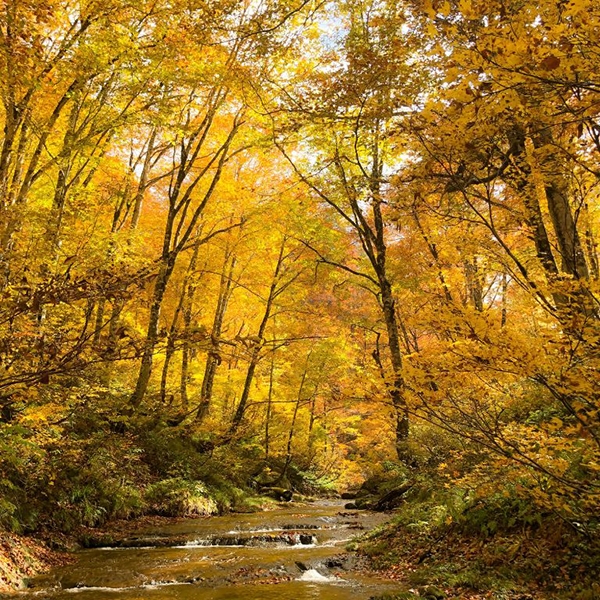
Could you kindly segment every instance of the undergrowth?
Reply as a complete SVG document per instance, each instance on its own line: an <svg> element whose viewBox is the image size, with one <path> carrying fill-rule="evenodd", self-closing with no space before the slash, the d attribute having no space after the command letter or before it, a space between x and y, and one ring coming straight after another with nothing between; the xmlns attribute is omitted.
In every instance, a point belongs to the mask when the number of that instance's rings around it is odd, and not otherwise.
<svg viewBox="0 0 600 600"><path fill-rule="evenodd" d="M534 598L560 600L589 600L600 597L600 544L598 540L598 523L592 517L585 523L585 530L550 511L542 511L533 503L526 503L510 484L500 492L483 498L467 488L448 487L444 479L430 472L417 475L417 483L409 492L389 523L368 534L353 547L369 558L376 569L418 591L388 598L430 597L426 590L442 590L442 598L490 598L503 599Z"/></svg>
<svg viewBox="0 0 600 600"><path fill-rule="evenodd" d="M13 424L0 423L0 454L3 458L0 467L0 530L27 533L46 531L69 533L81 527L98 527L111 520L153 515L177 517L215 514L230 511L253 512L269 502L261 497L257 482L262 472L268 473L260 447L249 437L223 444L206 433L200 434L189 424L174 426L150 414L127 418L127 428L121 426L123 420L113 406L114 399L99 402L94 411L74 411L57 426L26 420ZM316 483L291 464L283 484L303 492ZM280 465L271 463L275 474Z"/></svg>

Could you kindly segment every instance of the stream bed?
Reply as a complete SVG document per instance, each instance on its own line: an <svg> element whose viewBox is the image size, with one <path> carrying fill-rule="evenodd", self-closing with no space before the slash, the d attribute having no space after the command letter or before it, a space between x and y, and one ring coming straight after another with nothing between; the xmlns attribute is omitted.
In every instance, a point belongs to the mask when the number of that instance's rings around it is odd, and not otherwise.
<svg viewBox="0 0 600 600"><path fill-rule="evenodd" d="M200 519L190 519L143 530L121 542L119 547L89 549L75 552L76 562L33 579L30 588L16 595L18 599L45 598L56 600L243 600L358 600L398 590L398 585L363 573L354 567L356 559L343 548L352 538L384 522L386 515L364 511L346 511L340 501L321 501L309 504L290 504L271 511L248 514L236 514Z"/></svg>

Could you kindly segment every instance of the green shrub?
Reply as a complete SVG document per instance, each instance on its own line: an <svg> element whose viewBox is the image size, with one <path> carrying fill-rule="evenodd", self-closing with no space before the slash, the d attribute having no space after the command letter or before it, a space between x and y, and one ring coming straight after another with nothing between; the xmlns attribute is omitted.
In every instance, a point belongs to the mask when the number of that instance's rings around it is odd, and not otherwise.
<svg viewBox="0 0 600 600"><path fill-rule="evenodd" d="M462 530L468 533L480 533L486 535L491 535L499 531L506 531L516 527L541 525L543 516L537 507L528 499L514 494L511 486L507 486L504 492L494 494L486 498L482 498L466 503L460 511L454 511L453 517Z"/></svg>
<svg viewBox="0 0 600 600"><path fill-rule="evenodd" d="M214 514L218 512L217 502L210 495L204 483L188 481L182 478L172 478L159 481L149 486L144 495L144 499L151 511L156 514L163 516L193 516Z"/></svg>
<svg viewBox="0 0 600 600"><path fill-rule="evenodd" d="M143 496L140 490L132 485L123 485L116 490L113 499L113 504L111 512L111 516L120 519L128 519L136 517L144 513L145 507Z"/></svg>

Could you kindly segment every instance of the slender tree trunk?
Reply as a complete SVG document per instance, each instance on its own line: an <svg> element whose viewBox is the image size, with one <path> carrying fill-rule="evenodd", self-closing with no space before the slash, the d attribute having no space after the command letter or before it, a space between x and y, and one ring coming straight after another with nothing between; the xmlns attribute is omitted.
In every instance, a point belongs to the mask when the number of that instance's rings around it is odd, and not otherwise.
<svg viewBox="0 0 600 600"><path fill-rule="evenodd" d="M443 273L442 267L437 246L434 242L431 241L424 229L416 209L414 209L412 213L418 229L432 257L438 272L438 280L440 281L446 302L452 305L453 299L450 289Z"/></svg>
<svg viewBox="0 0 600 600"><path fill-rule="evenodd" d="M9 255L12 245L13 234L18 222L22 218L15 204L16 187L20 181L26 147L28 139L28 131L27 122L23 121L18 145L12 177L12 185L9 187L3 186L2 195L0 198L0 270L0 290L10 282L10 264ZM11 165L6 165L4 175L0 175L0 177L8 177L8 167ZM8 134L5 127L5 136Z"/></svg>
<svg viewBox="0 0 600 600"><path fill-rule="evenodd" d="M239 427L244 417L250 395L250 391L257 365L259 361L261 347L257 343L252 350L251 357L247 370L243 389L241 397L234 415L230 429L230 434L234 434Z"/></svg>
<svg viewBox="0 0 600 600"><path fill-rule="evenodd" d="M16 154L14 160L14 166L9 189L6 198L6 204L11 207L13 207L15 203L17 192L21 182L25 157L26 148L29 141L29 128L28 126L29 110L26 110L20 130L19 140L18 142ZM7 227L8 231L13 228Z"/></svg>
<svg viewBox="0 0 600 600"><path fill-rule="evenodd" d="M190 377L189 373L190 357L190 352L189 341L185 340L183 345L181 361L180 384L179 388L180 396L180 400L182 408L187 409L189 402L187 387ZM185 319L185 324L186 326L190 323Z"/></svg>
<svg viewBox="0 0 600 600"><path fill-rule="evenodd" d="M175 352L175 342L177 335L177 327L183 299L183 293L175 311L167 337L167 342L165 352L165 357L161 376L160 389L160 399L162 403L166 403L169 371L171 362ZM172 402L172 395L169 403L170 405Z"/></svg>
<svg viewBox="0 0 600 600"><path fill-rule="evenodd" d="M292 459L292 445L295 426L307 377L309 372L310 358L312 354L312 348L308 353L306 360L299 387L295 404L287 440L286 451L286 457L283 469L277 481L281 481L286 475Z"/></svg>
<svg viewBox="0 0 600 600"><path fill-rule="evenodd" d="M232 291L233 274L235 269L236 259L226 251L225 259L222 267L219 290L219 294L213 320L211 335L211 348L207 356L201 389L200 400L196 415L197 421L202 421L209 412L212 397L214 380L216 375L217 368L221 364L220 345L220 339L225 315Z"/></svg>
<svg viewBox="0 0 600 600"><path fill-rule="evenodd" d="M194 302L197 288L197 280L193 277L193 273L196 269L197 258L200 245L196 245L190 271L190 278L184 303L184 311L182 357L180 379L180 398L181 404L184 409L188 408L189 401L188 394L188 384L190 379L189 372L189 367L191 360L191 345L190 338L192 326Z"/></svg>
<svg viewBox="0 0 600 600"><path fill-rule="evenodd" d="M409 424L408 407L403 393L404 385L402 355L400 347L395 307L395 300L392 293L391 285L383 274L380 280L381 300L384 319L386 326L393 377L388 389L396 415L396 448L399 458L404 461L409 459L407 444L409 433Z"/></svg>
<svg viewBox="0 0 600 600"><path fill-rule="evenodd" d="M272 411L272 403L274 384L274 373L275 361L274 363L275 352L273 351L271 358L269 377L269 386L268 390L265 423L265 440L264 445L265 457L265 461L268 461L270 452L270 426Z"/></svg>
<svg viewBox="0 0 600 600"><path fill-rule="evenodd" d="M381 208L380 187L382 167L378 152L378 138L373 144L373 161L370 187L374 229L374 245L375 249L371 261L379 282L380 301L387 333L389 354L392 368L392 378L388 385L389 394L394 408L396 417L395 436L396 451L400 460L405 461L409 460L408 446L409 424L408 407L403 393L404 387L402 356L396 310L392 287L387 274L387 247L385 241L385 227Z"/></svg>
<svg viewBox="0 0 600 600"><path fill-rule="evenodd" d="M501 328L504 329L507 323L507 300L508 280L508 276L506 271L502 272L501 295Z"/></svg>
<svg viewBox="0 0 600 600"><path fill-rule="evenodd" d="M571 327L569 323L574 312L588 316L599 317L595 304L584 282L574 292L567 292L559 286L554 285L562 279L561 272L565 273L575 280L586 282L590 277L590 272L581 240L568 195L567 183L550 159L538 167L532 151L553 142L550 131L543 130L523 143L528 154L527 174L531 174L533 170L544 183L534 188L541 189L539 194L545 197L560 256L561 268L557 267L556 262L545 258L542 262L551 286L555 288L552 294L556 306L563 314L563 320L567 328ZM543 226L542 218L536 193L527 195L530 204L535 200L538 225L535 237L537 249L539 247L538 232ZM543 245L549 244L547 237Z"/></svg>
<svg viewBox="0 0 600 600"><path fill-rule="evenodd" d="M556 277L559 271L555 261L548 235L544 222L536 188L532 175L532 170L528 160L525 133L519 128L515 128L509 136L514 155L517 159L514 175L516 187L522 198L526 212L526 221L532 233L538 259L551 280Z"/></svg>
<svg viewBox="0 0 600 600"><path fill-rule="evenodd" d="M566 184L561 174L556 172L553 164L541 165L548 172L543 174L544 180L544 186L549 212L558 244L563 271L577 279L589 279L589 271L580 237L570 204ZM545 129L533 138L533 147L538 148L552 143L552 135L549 130Z"/></svg>
<svg viewBox="0 0 600 600"><path fill-rule="evenodd" d="M573 216L567 195L554 183L549 183L545 188L549 211L558 243L564 271L576 279L589 279L589 272L579 234Z"/></svg>
<svg viewBox="0 0 600 600"><path fill-rule="evenodd" d="M509 139L515 159L515 168L511 173L513 177L513 182L522 199L525 209L525 220L532 234L537 256L540 263L545 272L547 280L552 284L558 280L559 272L543 217L538 195L538 191L534 180L532 168L533 163L529 147L524 132L521 128L515 127L509 134ZM556 308L563 309L569 305L568 298L558 290L552 288L551 293Z"/></svg>
<svg viewBox="0 0 600 600"><path fill-rule="evenodd" d="M195 287L193 279L198 257L200 245L197 243L194 248L192 256L188 265L184 279L178 304L174 313L170 328L168 333L165 354L165 359L162 371L160 387L160 398L163 403L166 403L168 375L171 362L176 350L176 342L179 318L186 303L192 306ZM186 323L184 315L184 322L187 326L184 325L184 351L188 349L189 341L187 337L189 334L189 323ZM187 393L184 398L182 395L182 407L187 407ZM189 308L191 322L191 307L190 310Z"/></svg>
<svg viewBox="0 0 600 600"><path fill-rule="evenodd" d="M264 336L271 313L283 264L284 258L285 238L281 244L275 270L266 303L264 312L255 341L252 348L250 360L247 371L242 395L238 404L230 429L230 434L234 434L237 430L241 423L245 413L250 394L250 391L256 368L258 364L263 343L264 343Z"/></svg>
<svg viewBox="0 0 600 600"><path fill-rule="evenodd" d="M310 406L309 425L309 442L312 446L313 441L311 435L313 431L316 418L316 412L315 414L317 395L317 390L316 390L312 397Z"/></svg>
<svg viewBox="0 0 600 600"><path fill-rule="evenodd" d="M135 389L130 399L130 405L133 409L137 409L142 401L147 389L151 374L153 362L154 351L159 338L159 323L162 304L169 280L173 270L175 261L173 257L169 257L162 262L155 284L143 354Z"/></svg>
<svg viewBox="0 0 600 600"><path fill-rule="evenodd" d="M408 354L414 352L419 352L419 348L418 343L416 336L412 333L412 341L408 330L403 320L399 314L397 314L397 320L402 334L402 338L404 342L405 349L405 353Z"/></svg>
<svg viewBox="0 0 600 600"><path fill-rule="evenodd" d="M75 156L75 144L77 125L80 112L80 105L77 98L72 107L69 115L67 127L63 137L62 148L58 158L58 171L53 200L51 215L48 224L48 229L46 235L50 251L53 253L53 259L56 260L60 244L61 232L65 206L70 185L69 181Z"/></svg>
<svg viewBox="0 0 600 600"><path fill-rule="evenodd" d="M481 313L484 309L483 302L483 294L476 257L472 260L464 260L465 275L467 287L467 295L476 311Z"/></svg>
<svg viewBox="0 0 600 600"><path fill-rule="evenodd" d="M389 354L392 368L392 377L387 386L395 413L395 444L398 457L402 462L410 462L410 453L408 448L409 426L408 408L404 394L403 365L394 295L387 271L387 248L385 238L385 226L381 208L381 184L383 165L379 155L379 124L377 123L373 142L371 175L369 184L371 195L371 207L373 218L374 230L372 234L374 250L369 256L379 284L380 301L387 333Z"/></svg>
<svg viewBox="0 0 600 600"><path fill-rule="evenodd" d="M2 147L0 151L0 201L3 206L7 203L10 180L10 171L13 160L12 158L19 129L22 125L25 114L25 107L17 105L14 95L14 90L9 90L9 96L13 96L4 101L5 109L5 120L3 134Z"/></svg>
<svg viewBox="0 0 600 600"><path fill-rule="evenodd" d="M301 386L295 403L286 446L286 456L284 465L280 475L278 478L277 482L281 481L286 475L292 460L292 445L295 427L301 401L301 393L304 382L305 375L304 373Z"/></svg>
<svg viewBox="0 0 600 600"><path fill-rule="evenodd" d="M585 221L585 241L587 252L589 259L591 277L595 280L599 280L600 274L597 247L596 241L590 222L589 208L586 203L583 210Z"/></svg>
<svg viewBox="0 0 600 600"><path fill-rule="evenodd" d="M107 354L110 356L114 356L117 350L118 337L118 333L120 322L120 316L124 308L124 301L120 299L115 299L112 304L111 312L108 325L108 338L106 346Z"/></svg>
<svg viewBox="0 0 600 600"><path fill-rule="evenodd" d="M120 218L126 205L127 191L129 186L127 185L123 194L123 199L116 205L111 226L110 237L105 258L105 263L110 264L114 255L115 250L114 237L115 233L120 229ZM104 321L104 317L106 305L106 298L102 297L98 300L97 304L93 342L95 347L99 349L100 345L102 330L105 326Z"/></svg>
<svg viewBox="0 0 600 600"><path fill-rule="evenodd" d="M128 181L123 192L123 198L116 205L111 226L111 237L106 254L106 263L110 263L114 254L115 247L113 237L116 233L122 229L131 208L131 198L130 200L131 187L128 178ZM155 137L155 129L153 129L150 138L146 152L144 162L144 166L138 184L134 201L134 211L137 210L137 219L133 220L130 226L130 230L134 230L138 227L139 215L141 208L141 200L145 191L148 186L148 179L151 154ZM107 299L103 297L98 300L95 323L94 344L99 349L102 331L105 325L104 320ZM109 327L114 330L113 324L116 324L114 305L109 326ZM110 354L114 344L109 344L108 353ZM114 336L109 335L109 340L116 343ZM123 306L117 306L117 311L119 314Z"/></svg>
<svg viewBox="0 0 600 600"><path fill-rule="evenodd" d="M148 181L151 167L151 163L155 148L157 133L157 129L155 126L151 131L148 141L142 169L136 194L133 203L133 208L130 226L130 230L136 230L139 224L144 196L145 192L148 187Z"/></svg>

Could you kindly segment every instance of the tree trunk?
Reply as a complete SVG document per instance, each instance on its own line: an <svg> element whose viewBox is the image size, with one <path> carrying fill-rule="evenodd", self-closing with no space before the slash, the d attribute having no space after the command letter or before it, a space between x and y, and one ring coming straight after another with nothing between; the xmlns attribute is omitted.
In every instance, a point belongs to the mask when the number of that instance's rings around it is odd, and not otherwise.
<svg viewBox="0 0 600 600"><path fill-rule="evenodd" d="M281 244L276 266L265 307L265 309L256 338L251 351L251 356L245 380L243 391L230 428L230 434L234 434L241 423L245 413L256 368L260 358L260 354L264 340L265 330L271 314L273 303L277 294L277 288L284 259L284 250L286 241L285 237Z"/></svg>
<svg viewBox="0 0 600 600"><path fill-rule="evenodd" d="M589 279L589 271L578 231L568 197L567 185L563 177L551 161L546 164L541 165L544 182L544 188L549 212L558 244L562 265L562 270L576 279ZM544 129L532 138L533 148L537 149L553 143L552 136L549 130Z"/></svg>
<svg viewBox="0 0 600 600"><path fill-rule="evenodd" d="M139 372L134 392L130 398L130 405L133 409L137 409L141 403L146 392L150 378L152 369L154 351L159 338L159 323L162 304L169 280L173 270L175 261L173 257L169 257L162 262L155 284L143 354Z"/></svg>
<svg viewBox="0 0 600 600"><path fill-rule="evenodd" d="M143 165L136 194L133 203L133 208L130 226L130 230L136 230L138 226L141 213L144 195L147 188L151 165L151 161L155 148L157 133L157 128L153 127L149 137Z"/></svg>
<svg viewBox="0 0 600 600"><path fill-rule="evenodd" d="M212 346L207 356L201 389L200 402L197 410L196 417L197 421L202 421L209 412L213 389L214 380L218 366L221 364L220 347L220 339L225 315L232 291L233 274L236 261L235 257L232 257L226 252L225 260L222 269L217 304L213 320L213 324L211 334L211 342Z"/></svg>
<svg viewBox="0 0 600 600"><path fill-rule="evenodd" d="M440 281L445 299L448 304L453 304L453 299L452 294L443 272L438 250L436 244L430 240L424 229L416 209L413 209L412 214L418 229L435 263L438 273L438 280Z"/></svg>
<svg viewBox="0 0 600 600"><path fill-rule="evenodd" d="M189 373L190 357L190 348L188 340L184 340L182 351L181 369L180 378L180 400L182 408L187 410L189 402L187 387L190 377ZM185 326L189 332L190 319L184 318Z"/></svg>
<svg viewBox="0 0 600 600"><path fill-rule="evenodd" d="M171 362L175 352L175 341L177 334L177 326L181 309L182 297L175 311L167 337L167 342L165 352L165 357L161 376L160 389L160 399L163 404L167 402L167 392L169 371ZM168 403L172 404L172 394Z"/></svg>
<svg viewBox="0 0 600 600"><path fill-rule="evenodd" d="M548 183L545 188L549 212L558 243L564 271L576 279L589 279L589 272L579 234L573 216L567 195L554 183Z"/></svg>
<svg viewBox="0 0 600 600"><path fill-rule="evenodd" d="M292 445L295 426L305 384L309 369L310 359L312 352L311 348L307 356L298 392L288 436L286 448L286 457L284 466L279 477L276 482L277 483L281 481L286 475L292 459Z"/></svg>
<svg viewBox="0 0 600 600"><path fill-rule="evenodd" d="M391 381L388 381L388 390L395 413L395 441L396 451L399 459L404 462L410 461L408 446L409 428L408 407L403 393L404 387L402 356L396 310L392 287L387 274L387 248L385 240L385 226L381 209L380 187L381 173L382 166L379 160L376 143L373 152L373 163L370 188L374 228L374 243L375 251L370 259L378 279L381 306L386 327L392 374Z"/></svg>
<svg viewBox="0 0 600 600"><path fill-rule="evenodd" d="M515 158L515 167L511 174L514 180L508 182L513 184L522 198L525 209L525 219L533 237L537 257L546 275L546 278L551 285L551 293L554 304L558 309L563 309L569 305L567 296L552 287L559 277L559 270L553 254L552 248L544 221L539 201L538 192L533 175L533 160L530 150L531 141L527 142L524 131L516 126L508 135L511 146L511 150Z"/></svg>
<svg viewBox="0 0 600 600"><path fill-rule="evenodd" d="M265 421L265 440L264 445L265 457L265 461L268 461L270 450L270 424L272 409L272 402L274 383L274 360L275 352L273 351L271 358L269 377L269 387L268 391Z"/></svg>
<svg viewBox="0 0 600 600"><path fill-rule="evenodd" d="M507 323L507 300L508 280L508 276L506 271L502 272L501 295L501 328L504 329Z"/></svg>
<svg viewBox="0 0 600 600"><path fill-rule="evenodd" d="M481 313L484 309L483 302L483 294L476 257L472 261L468 260L464 261L465 274L467 286L468 296L472 304L476 311Z"/></svg>
<svg viewBox="0 0 600 600"><path fill-rule="evenodd" d="M536 187L532 175L532 169L528 161L529 157L527 151L525 134L520 128L516 127L509 135L512 151L516 159L516 167L513 174L516 188L520 194L524 204L526 213L525 219L532 233L537 256L549 279L555 279L559 271L554 257L540 206Z"/></svg>
<svg viewBox="0 0 600 600"><path fill-rule="evenodd" d="M393 378L388 387L391 400L396 413L395 440L397 453L400 460L405 461L409 459L407 443L409 435L409 421L408 408L403 394L404 382L402 371L402 355L400 347L397 321L395 310L395 301L392 294L391 284L383 275L380 282L382 308L388 337L388 345L392 367Z"/></svg>
<svg viewBox="0 0 600 600"><path fill-rule="evenodd" d="M179 301L175 311L168 335L165 357L161 378L160 397L162 402L166 403L168 375L171 362L176 350L175 344L178 331L177 328L180 314L184 309L183 348L182 369L180 391L185 381L186 385L188 376L187 371L188 364L189 342L188 338L190 331L191 315L196 286L193 278L199 253L200 244L196 243L185 274ZM181 397L181 403L183 408L187 408L187 387L184 387ZM185 369L185 379L183 372ZM196 236L198 239L199 232Z"/></svg>
<svg viewBox="0 0 600 600"><path fill-rule="evenodd" d="M585 221L585 242L590 265L590 272L593 279L598 280L600 276L600 273L598 260L597 245L593 231L590 222L589 208L587 204L585 204L583 210Z"/></svg>

